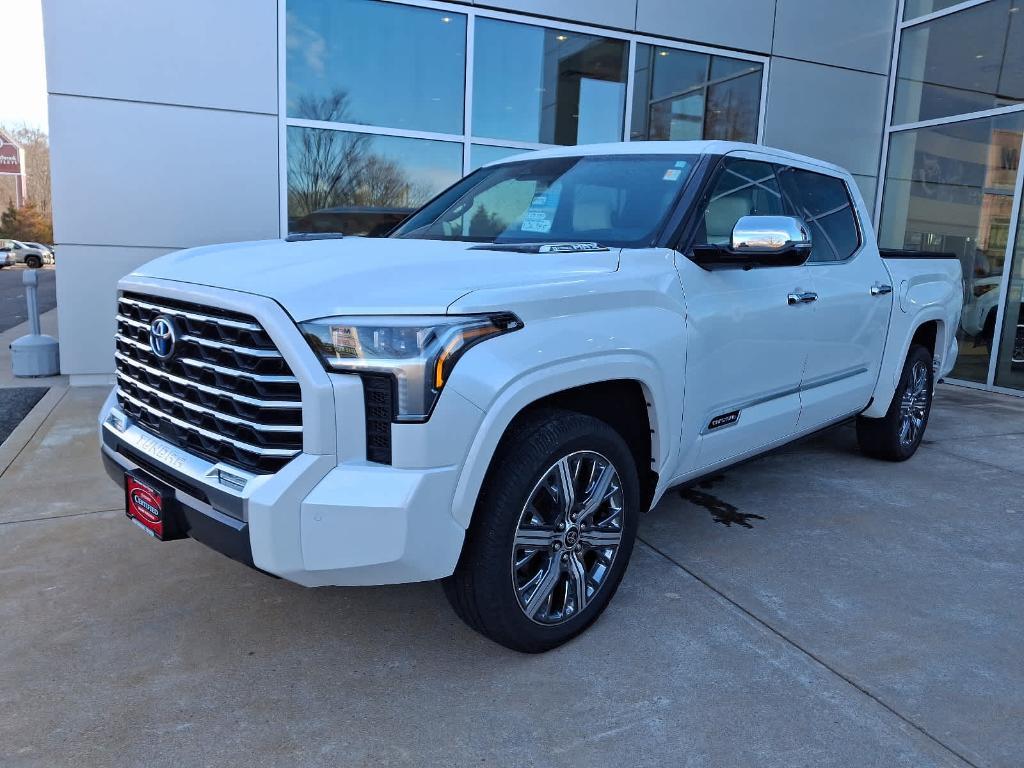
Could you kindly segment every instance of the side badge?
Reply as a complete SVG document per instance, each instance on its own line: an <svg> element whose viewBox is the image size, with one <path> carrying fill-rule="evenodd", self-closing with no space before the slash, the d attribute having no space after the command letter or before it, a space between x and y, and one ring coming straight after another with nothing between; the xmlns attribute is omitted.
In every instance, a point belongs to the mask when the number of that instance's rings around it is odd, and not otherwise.
<svg viewBox="0 0 1024 768"><path fill-rule="evenodd" d="M706 431L710 431L734 424L739 420L740 415L740 411L736 410L725 414L714 417L707 426Z"/></svg>

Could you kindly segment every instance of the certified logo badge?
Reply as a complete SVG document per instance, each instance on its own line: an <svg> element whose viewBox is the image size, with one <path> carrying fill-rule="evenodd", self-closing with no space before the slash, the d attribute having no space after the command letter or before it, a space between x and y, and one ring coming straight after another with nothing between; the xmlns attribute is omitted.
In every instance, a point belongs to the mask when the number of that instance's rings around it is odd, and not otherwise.
<svg viewBox="0 0 1024 768"><path fill-rule="evenodd" d="M172 319L164 315L159 315L151 321L149 336L150 347L154 355L163 361L169 359L173 354L177 338L175 326Z"/></svg>

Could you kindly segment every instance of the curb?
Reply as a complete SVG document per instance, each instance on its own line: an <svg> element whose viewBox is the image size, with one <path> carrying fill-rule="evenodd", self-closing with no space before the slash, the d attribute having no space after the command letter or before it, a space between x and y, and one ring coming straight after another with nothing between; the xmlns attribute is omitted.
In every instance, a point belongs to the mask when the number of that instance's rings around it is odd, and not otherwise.
<svg viewBox="0 0 1024 768"><path fill-rule="evenodd" d="M60 402L68 392L68 385L53 385L49 390L30 411L0 446L0 476L2 476L25 448Z"/></svg>

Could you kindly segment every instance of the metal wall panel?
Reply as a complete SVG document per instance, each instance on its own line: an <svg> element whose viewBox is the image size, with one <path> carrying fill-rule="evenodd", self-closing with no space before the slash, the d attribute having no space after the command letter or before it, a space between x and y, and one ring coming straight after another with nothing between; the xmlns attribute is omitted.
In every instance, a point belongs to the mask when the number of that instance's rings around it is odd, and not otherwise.
<svg viewBox="0 0 1024 768"><path fill-rule="evenodd" d="M507 0L503 2L475 3L478 7L533 14L582 23L606 26L622 29L632 29L635 20L637 0Z"/></svg>
<svg viewBox="0 0 1024 768"><path fill-rule="evenodd" d="M208 243L279 236L278 200L278 124L275 116L53 95L49 101L52 179L55 237L57 244L118 245L175 248Z"/></svg>
<svg viewBox="0 0 1024 768"><path fill-rule="evenodd" d="M48 89L49 93L84 95L271 113L277 113L277 0L176 0L172 2L139 2L135 0L44 0L44 12Z"/></svg>
<svg viewBox="0 0 1024 768"><path fill-rule="evenodd" d="M775 0L638 0L637 15L637 31L657 35L663 35L709 45L721 45L756 52L770 52L775 18Z"/></svg>
<svg viewBox="0 0 1024 768"><path fill-rule="evenodd" d="M887 81L883 76L773 57L770 71L764 144L812 156L841 165L853 173L866 176L875 176L878 170Z"/></svg>
<svg viewBox="0 0 1024 768"><path fill-rule="evenodd" d="M897 0L860 0L856 2L823 2L819 0L778 0L777 7L773 53L785 57L868 71L884 75L888 74L897 8Z"/></svg>

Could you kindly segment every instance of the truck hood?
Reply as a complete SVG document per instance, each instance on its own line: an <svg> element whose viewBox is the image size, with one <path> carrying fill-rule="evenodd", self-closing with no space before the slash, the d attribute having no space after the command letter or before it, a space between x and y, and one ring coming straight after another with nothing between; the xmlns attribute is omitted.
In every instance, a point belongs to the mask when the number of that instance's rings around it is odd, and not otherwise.
<svg viewBox="0 0 1024 768"><path fill-rule="evenodd" d="M277 240L204 246L171 253L141 266L131 275L184 282L260 295L276 300L298 321L339 314L443 314L455 300L475 290L581 280L588 276L617 270L619 249L596 252L540 254L472 249L473 243L427 240L353 237L344 239L288 242Z"/></svg>

